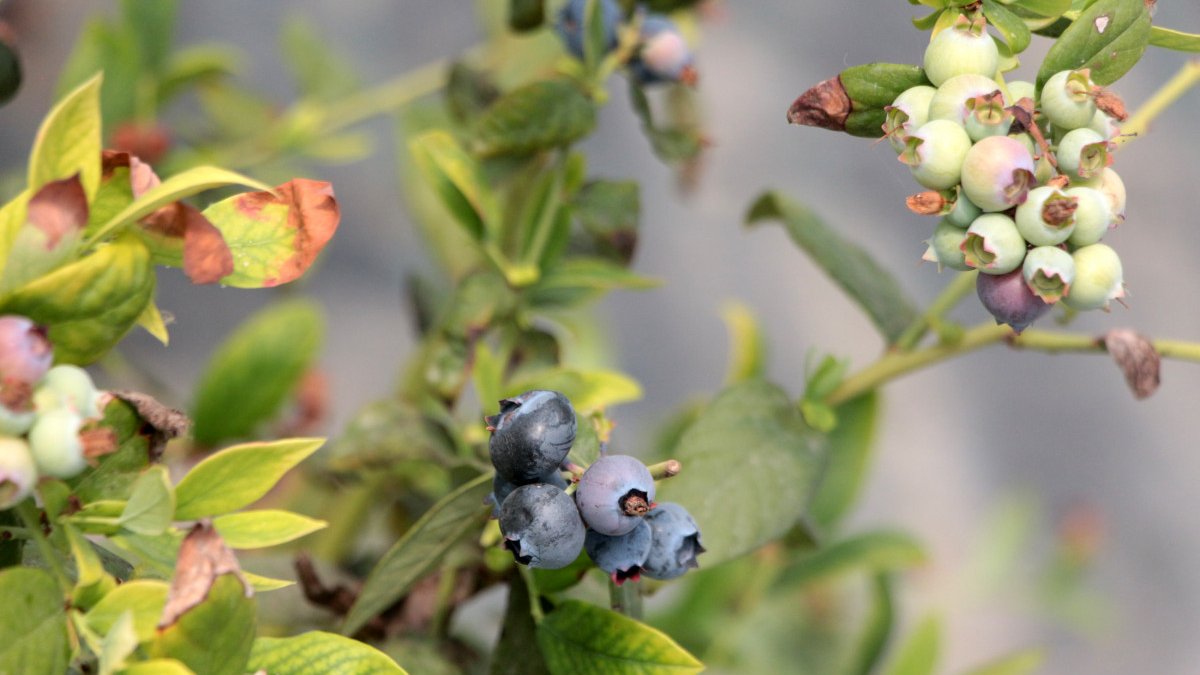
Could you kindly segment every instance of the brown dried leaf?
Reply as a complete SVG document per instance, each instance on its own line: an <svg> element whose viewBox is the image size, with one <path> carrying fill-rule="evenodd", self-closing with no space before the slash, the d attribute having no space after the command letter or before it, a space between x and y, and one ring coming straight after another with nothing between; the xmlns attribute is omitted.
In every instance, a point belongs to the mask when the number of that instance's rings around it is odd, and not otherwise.
<svg viewBox="0 0 1200 675"><path fill-rule="evenodd" d="M788 109L787 118L790 123L817 127L844 132L846 121L852 109L852 103L838 75L814 86L799 96Z"/></svg>
<svg viewBox="0 0 1200 675"><path fill-rule="evenodd" d="M190 427L192 421L183 412L165 405L148 395L140 392L124 390L115 390L108 393L113 396L131 405L142 419L153 428L154 432L167 440L186 434Z"/></svg>
<svg viewBox="0 0 1200 675"><path fill-rule="evenodd" d="M102 179L107 180L116 168L125 167L130 170L130 179L132 195L135 199L162 182L149 164L140 160L137 156L125 151L105 149L102 153Z"/></svg>
<svg viewBox="0 0 1200 675"><path fill-rule="evenodd" d="M1129 329L1115 329L1107 332L1101 338L1107 350L1124 373L1127 383L1136 399L1140 400L1148 397L1156 391L1160 384L1160 374L1161 358L1149 340Z"/></svg>
<svg viewBox="0 0 1200 675"><path fill-rule="evenodd" d="M166 237L183 238L183 271L195 285L215 283L234 271L233 256L220 231L196 208L181 202L176 202L158 209L141 221L148 229Z"/></svg>
<svg viewBox="0 0 1200 675"><path fill-rule="evenodd" d="M175 573L158 626L160 631L168 628L175 624L183 614L204 601L216 580L219 576L232 573L241 581L247 598L253 595L253 589L242 574L236 558L208 519L201 519L191 530L182 542L177 560Z"/></svg>
<svg viewBox="0 0 1200 675"><path fill-rule="evenodd" d="M906 198L906 204L909 210L918 215L936 215L940 214L946 205L946 198L938 191L931 190L911 195Z"/></svg>
<svg viewBox="0 0 1200 675"><path fill-rule="evenodd" d="M28 201L27 219L29 223L44 233L46 237L46 249L52 252L66 236L71 242L76 238L69 235L79 234L86 225L88 218L88 201L78 174L68 178L48 183L38 190Z"/></svg>
<svg viewBox="0 0 1200 675"><path fill-rule="evenodd" d="M291 246L294 252L290 257L282 261L275 276L263 282L262 287L272 287L290 282L300 277L308 268L336 231L340 220L340 209L330 182L296 178L275 188L272 192L259 191L245 193L236 197L236 208L253 220L264 208L276 204L282 204L288 208L288 228L297 232Z"/></svg>

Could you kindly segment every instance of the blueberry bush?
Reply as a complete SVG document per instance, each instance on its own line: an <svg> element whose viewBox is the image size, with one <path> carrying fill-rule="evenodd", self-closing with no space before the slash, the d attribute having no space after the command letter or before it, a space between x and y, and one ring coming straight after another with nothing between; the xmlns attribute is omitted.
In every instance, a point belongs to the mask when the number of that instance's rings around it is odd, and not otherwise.
<svg viewBox="0 0 1200 675"><path fill-rule="evenodd" d="M903 574L929 558L918 539L898 530L855 530L848 522L870 469L882 387L897 377L994 343L1052 352L1108 352L1139 399L1157 390L1162 358L1200 361L1200 343L1149 338L1117 325L1098 337L1061 328L1079 313L1122 304L1128 272L1104 237L1126 217L1118 150L1199 80L1200 66L1189 62L1144 105L1127 111L1116 84L1148 48L1200 52L1200 36L1155 25L1153 0L909 0L926 12L911 23L930 37L924 53L847 68L786 104L787 120L889 145L918 186L896 215L932 221L925 260L950 273L943 293L923 309L907 297L891 272L793 196L768 190L747 205L745 223L776 222L868 317L887 346L878 360L854 370L833 356L815 360L798 397L770 379L755 318L732 312L729 378L723 389L683 403L652 440L622 439L613 407L642 397L638 378L576 354L596 299L657 284L633 269L645 196L638 182L593 174L583 149L620 79L649 148L687 185L695 181L709 141L696 93L707 58L698 38L715 0L495 0L485 14L484 46L368 87L300 20L281 29L299 98L282 106L240 83L230 49L174 44L175 0L122 0L114 16L94 16L80 36L24 163L6 160L0 202L0 673L646 673L735 672L924 673L936 673L941 627L934 616L911 628L897 620ZM314 438L329 405L318 363L326 325L303 282L340 223L339 202L322 168L363 158L374 142L356 125L379 116L393 119L399 132L402 195L428 246L431 268L406 289L419 337L391 392L382 392L330 438ZM151 374L119 348L132 330L169 342L171 317L155 301L161 267L178 268L189 281L277 295L216 348L187 400L170 400ZM0 105L22 95L21 35L0 22ZM978 673L1013 675L1037 671L1043 652L980 655ZM947 317L974 290L993 321L966 328ZM1054 560L1060 594L1076 588L1089 561L1085 555ZM1008 77L1036 40L1049 46L1030 81ZM495 641L470 640L454 627L466 617L492 624ZM504 609L482 609L498 589Z"/></svg>

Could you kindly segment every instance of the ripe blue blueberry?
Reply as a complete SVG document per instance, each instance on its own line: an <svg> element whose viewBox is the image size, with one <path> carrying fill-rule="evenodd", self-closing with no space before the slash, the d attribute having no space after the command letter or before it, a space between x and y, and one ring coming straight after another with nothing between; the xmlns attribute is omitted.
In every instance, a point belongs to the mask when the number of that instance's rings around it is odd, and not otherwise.
<svg viewBox="0 0 1200 675"><path fill-rule="evenodd" d="M645 514L651 509L655 495L654 481L647 467L636 458L624 455L609 455L601 457L588 467L580 479L575 494L576 504L585 523L592 529L609 536L620 536L636 528Z"/></svg>
<svg viewBox="0 0 1200 675"><path fill-rule="evenodd" d="M664 580L681 576L690 568L698 567L696 557L705 550L702 545L699 529L690 514L683 507L676 503L664 502L647 514L646 521L650 528L652 537L650 550L642 567L642 573L649 578Z"/></svg>
<svg viewBox="0 0 1200 675"><path fill-rule="evenodd" d="M576 559L584 542L585 528L572 498L556 486L538 483L517 487L504 500L499 512L499 525L505 539L504 547L510 551L517 562L534 568L555 569L565 567Z"/></svg>
<svg viewBox="0 0 1200 675"><path fill-rule="evenodd" d="M652 531L646 521L642 519L634 529L624 535L616 536L605 535L591 529L587 532L584 543L584 549L597 567L609 574L614 584L621 585L627 580L638 581L642 570L642 565L649 554L652 542Z"/></svg>
<svg viewBox="0 0 1200 675"><path fill-rule="evenodd" d="M493 517L499 517L499 510L506 497L520 485L506 479L498 473L493 476L493 490L489 498L493 506ZM563 490L568 487L568 483L559 470L555 469L536 480L524 484L541 483L548 484Z"/></svg>
<svg viewBox="0 0 1200 675"><path fill-rule="evenodd" d="M568 399L560 393L546 390L534 390L500 402L500 412L485 419L492 434L489 443L490 458L499 475L515 484L525 484L537 480L558 468L567 455L574 441L577 425L575 413Z"/></svg>
<svg viewBox="0 0 1200 675"><path fill-rule="evenodd" d="M580 59L584 59L584 29L588 0L570 0L561 10L555 28L570 53ZM621 16L620 7L615 0L597 0L601 6L601 13L603 21L605 54L617 47L617 29Z"/></svg>
<svg viewBox="0 0 1200 675"><path fill-rule="evenodd" d="M977 278L977 294L982 304L995 319L997 324L1007 324L1018 334L1050 309L1051 305L1045 302L1031 291L1026 283L1020 269L1001 275L980 274Z"/></svg>
<svg viewBox="0 0 1200 675"><path fill-rule="evenodd" d="M649 84L663 82L681 82L687 84L695 84L697 76L694 66L694 56L676 25L669 19L664 16L652 14L645 17L640 27L640 45L637 53L631 64L631 71L635 79L643 84Z"/></svg>

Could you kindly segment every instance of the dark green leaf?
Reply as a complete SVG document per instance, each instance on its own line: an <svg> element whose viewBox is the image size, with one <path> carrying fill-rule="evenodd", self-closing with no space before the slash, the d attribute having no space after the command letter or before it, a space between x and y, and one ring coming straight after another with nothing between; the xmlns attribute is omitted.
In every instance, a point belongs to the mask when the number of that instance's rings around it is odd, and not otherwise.
<svg viewBox="0 0 1200 675"><path fill-rule="evenodd" d="M851 675L869 675L876 672L884 654L894 626L895 616L891 576L887 573L880 573L871 578L871 603L865 625L854 652L851 667L848 671Z"/></svg>
<svg viewBox="0 0 1200 675"><path fill-rule="evenodd" d="M879 531L854 536L833 543L808 553L804 553L780 574L777 583L782 586L814 584L847 574L864 572L876 573L912 567L925 561L925 552L914 538L906 534L889 531Z"/></svg>
<svg viewBox="0 0 1200 675"><path fill-rule="evenodd" d="M1016 0L1010 4L1014 7L1043 17L1054 18L1060 16L1071 8L1071 0Z"/></svg>
<svg viewBox="0 0 1200 675"><path fill-rule="evenodd" d="M563 592L571 588L581 581L588 572L596 569L595 565L586 552L581 550L575 561L565 567L557 569L532 569L533 577L539 593L543 595L550 595ZM572 446L572 454L578 448ZM591 461L598 457L597 453ZM574 454L570 459L574 460ZM519 575L513 575L514 579Z"/></svg>
<svg viewBox="0 0 1200 675"><path fill-rule="evenodd" d="M537 628L537 640L550 671L556 675L574 675L578 674L615 675L634 672L646 675L700 673L704 665L667 636L656 629L614 612L578 600L568 600L544 618Z"/></svg>
<svg viewBox="0 0 1200 675"><path fill-rule="evenodd" d="M765 219L781 220L793 241L806 251L821 268L865 310L889 343L893 343L918 316L913 304L901 290L897 280L862 249L843 238L817 217L812 211L777 192L766 192L757 199L746 216L746 224L754 224Z"/></svg>
<svg viewBox="0 0 1200 675"><path fill-rule="evenodd" d="M160 78L158 92L160 105L189 88L207 82L213 82L233 74L237 67L237 55L230 47L203 45L178 50L171 55Z"/></svg>
<svg viewBox="0 0 1200 675"><path fill-rule="evenodd" d="M538 28L545 22L545 0L509 0L509 6L508 23L511 30L515 32L528 32Z"/></svg>
<svg viewBox="0 0 1200 675"><path fill-rule="evenodd" d="M811 517L822 529L827 531L839 522L856 502L868 470L878 424L878 393L873 391L838 406L836 410L838 425L829 435L828 449L825 458L820 480L809 512Z"/></svg>
<svg viewBox="0 0 1200 675"><path fill-rule="evenodd" d="M196 442L212 447L228 440L251 437L258 428L277 414L308 370L313 366L323 340L324 320L318 307L307 300L295 300L267 307L241 325L213 354L193 394L193 431Z"/></svg>
<svg viewBox="0 0 1200 675"><path fill-rule="evenodd" d="M1051 76L1060 71L1090 68L1093 82L1102 86L1110 85L1119 79L1139 60L1149 41L1151 25L1150 13L1144 0L1100 0L1082 12L1062 34L1048 52L1038 72L1036 86L1040 89Z"/></svg>
<svg viewBox="0 0 1200 675"><path fill-rule="evenodd" d="M84 472L73 488L74 494L85 504L102 500L123 499L127 498L132 485L151 460L151 437L143 431L144 422L130 404L118 399L112 399L103 410L102 426L115 431L117 439L117 450L99 458L97 467L90 471Z"/></svg>
<svg viewBox="0 0 1200 675"><path fill-rule="evenodd" d="M536 285L529 289L526 295L529 301L537 307L569 307L598 297L605 292L615 290L646 290L660 285L658 281L638 274L623 266L598 258L572 257L564 260L546 272Z"/></svg>
<svg viewBox="0 0 1200 675"><path fill-rule="evenodd" d="M505 94L480 116L475 125L475 140L478 151L485 157L501 155L521 155L568 145L589 133L595 125L596 115L594 104L577 86L567 80L555 79L535 82Z"/></svg>
<svg viewBox="0 0 1200 675"><path fill-rule="evenodd" d="M142 68L149 73L158 74L163 68L171 46L177 10L177 0L121 0L124 21L137 46Z"/></svg>
<svg viewBox="0 0 1200 675"><path fill-rule="evenodd" d="M879 62L850 67L840 73L839 78L852 103L853 111L862 111L869 108L880 109L891 104L900 93L914 86L925 84L929 84L920 66Z"/></svg>
<svg viewBox="0 0 1200 675"><path fill-rule="evenodd" d="M913 25L919 30L924 31L931 31L940 20L945 10L943 9L938 9L923 17L914 17L912 20Z"/></svg>
<svg viewBox="0 0 1200 675"><path fill-rule="evenodd" d="M68 637L64 598L53 577L45 571L29 567L13 567L0 572L0 634L0 673L65 673L68 665Z"/></svg>
<svg viewBox="0 0 1200 675"><path fill-rule="evenodd" d="M584 62L588 72L594 72L608 50L609 44L608 38L610 34L606 26L604 4L601 0L585 0L585 14L583 30L584 40Z"/></svg>
<svg viewBox="0 0 1200 675"><path fill-rule="evenodd" d="M460 487L437 503L416 522L383 556L368 577L355 603L348 612L342 628L343 634L352 635L364 626L368 621L407 593L410 587L440 560L444 554L466 534L479 526L489 510L483 500L491 491L491 474L485 474Z"/></svg>
<svg viewBox="0 0 1200 675"><path fill-rule="evenodd" d="M701 566L713 565L749 552L785 534L803 515L810 500L823 439L805 426L796 407L777 386L756 379L731 386L718 395L685 431L671 456L682 462L682 473L660 485L657 500L683 503L699 525L707 552L699 558Z"/></svg>
<svg viewBox="0 0 1200 675"><path fill-rule="evenodd" d="M920 623L916 629L900 647L898 653L884 672L885 675L932 675L935 671L940 649L940 622L936 616L929 616Z"/></svg>
<svg viewBox="0 0 1200 675"><path fill-rule="evenodd" d="M196 672L214 675L244 675L254 641L257 609L255 598L247 596L241 580L232 573L218 576L202 602L183 613L175 623L158 631L149 649L151 656L159 658L165 657L177 659Z"/></svg>
<svg viewBox="0 0 1200 675"><path fill-rule="evenodd" d="M1154 46L1184 52L1200 53L1200 34L1188 33L1152 25L1149 43Z"/></svg>
<svg viewBox="0 0 1200 675"><path fill-rule="evenodd" d="M498 88L486 72L474 69L459 60L451 66L445 89L445 95L448 108L459 122L470 122L491 105L500 95ZM523 0L513 0L518 3ZM534 0L539 3L543 0Z"/></svg>
<svg viewBox="0 0 1200 675"><path fill-rule="evenodd" d="M501 629L499 640L493 652L489 675L551 675L537 644L536 625L532 617L529 592L522 573L510 575L507 607Z"/></svg>
<svg viewBox="0 0 1200 675"><path fill-rule="evenodd" d="M481 334L492 325L509 317L517 306L517 297L501 275L485 270L468 275L459 282L450 301L446 304L438 325L445 334L457 338L465 339Z"/></svg>
<svg viewBox="0 0 1200 675"><path fill-rule="evenodd" d="M1013 55L1023 52L1029 45L1031 40L1031 32L1022 19L997 0L983 0L983 11L988 21L994 26L1004 39Z"/></svg>
<svg viewBox="0 0 1200 675"><path fill-rule="evenodd" d="M390 468L405 460L438 460L452 456L453 446L444 429L408 402L393 397L368 404L352 419L331 449L328 456L329 467L335 471L358 471Z"/></svg>
<svg viewBox="0 0 1200 675"><path fill-rule="evenodd" d="M405 671L388 656L370 645L340 635L319 631L310 631L293 636L281 638L261 637L255 640L246 670L269 673L273 675L323 675L334 673L341 675L404 675Z"/></svg>
<svg viewBox="0 0 1200 675"><path fill-rule="evenodd" d="M597 242L601 250L620 262L628 265L636 246L641 213L640 186L636 181L619 181L597 180L586 183L575 196L570 205L572 213L587 233Z"/></svg>

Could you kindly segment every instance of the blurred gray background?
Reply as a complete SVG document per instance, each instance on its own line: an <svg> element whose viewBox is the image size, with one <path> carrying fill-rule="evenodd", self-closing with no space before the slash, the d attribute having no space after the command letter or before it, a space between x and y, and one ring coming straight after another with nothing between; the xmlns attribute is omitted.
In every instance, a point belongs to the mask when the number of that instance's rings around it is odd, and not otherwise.
<svg viewBox="0 0 1200 675"><path fill-rule="evenodd" d="M927 542L932 562L905 583L902 609L908 623L933 610L945 618L943 671L952 672L1013 649L1044 644L1050 651L1045 673L1194 673L1200 669L1200 506L1196 427L1200 365L1165 362L1162 389L1148 401L1135 403L1116 368L1104 356L1025 353L995 347L899 380L887 387L874 469L853 527L900 526ZM744 230L740 221L750 201L764 188L777 188L805 202L876 256L920 302L932 299L950 277L918 262L933 223L906 212L902 198L918 189L888 146L784 123L784 111L797 93L851 65L875 61L919 62L926 38L908 24L923 9L899 0L848 3L785 0L722 3L702 32L700 94L713 141L699 189L684 198L668 169L653 158L628 105L623 82L615 80L596 135L586 143L593 174L642 181L644 219L635 269L665 282L656 291L616 294L598 308L611 333L615 364L643 381L645 399L613 409L620 445L634 450L678 404L721 386L728 345L719 310L729 300L745 303L759 316L770 346L770 375L794 394L801 390L808 353L832 353L862 367L878 355L882 346L868 322L790 242L778 226ZM371 160L349 166L317 168L310 175L333 181L343 208L342 226L304 290L323 304L331 325L323 360L334 390L333 435L360 405L390 392L400 364L414 344L401 293L403 275L429 263L399 199L390 122L378 120L367 126L381 139ZM1072 329L1095 333L1123 325L1156 337L1200 340L1200 275L1195 272L1200 243L1200 190L1189 162L1200 156L1200 93L1192 92L1154 123L1151 133L1120 150L1116 163L1129 191L1128 219L1108 240L1122 254L1130 307L1081 316ZM281 20L294 11L310 18L370 85L433 59L457 54L479 39L473 2L436 0L255 1L182 2L178 43L229 42L246 53L244 78L285 105L291 93L276 46ZM1034 542L1049 548L1057 521L1083 504L1103 519L1105 537L1090 584L1105 599L1082 632L1048 620L1029 598L978 584L978 553L1001 503L1030 494L1043 506ZM123 350L162 378L182 406L214 344L269 298L269 294L191 286L176 272L160 274L159 303L176 316L169 349L137 334ZM53 84L85 17L114 10L112 1L38 0L22 3L27 27L19 39L28 82L17 100L0 111L0 156L6 169L23 162L38 121L53 102ZM1184 55L1154 49L1116 88L1133 109L1186 60ZM1162 25L1200 33L1200 3L1162 1L1155 19ZM988 318L972 297L955 314L967 325ZM1031 78L1047 44L1037 40L1019 73Z"/></svg>

